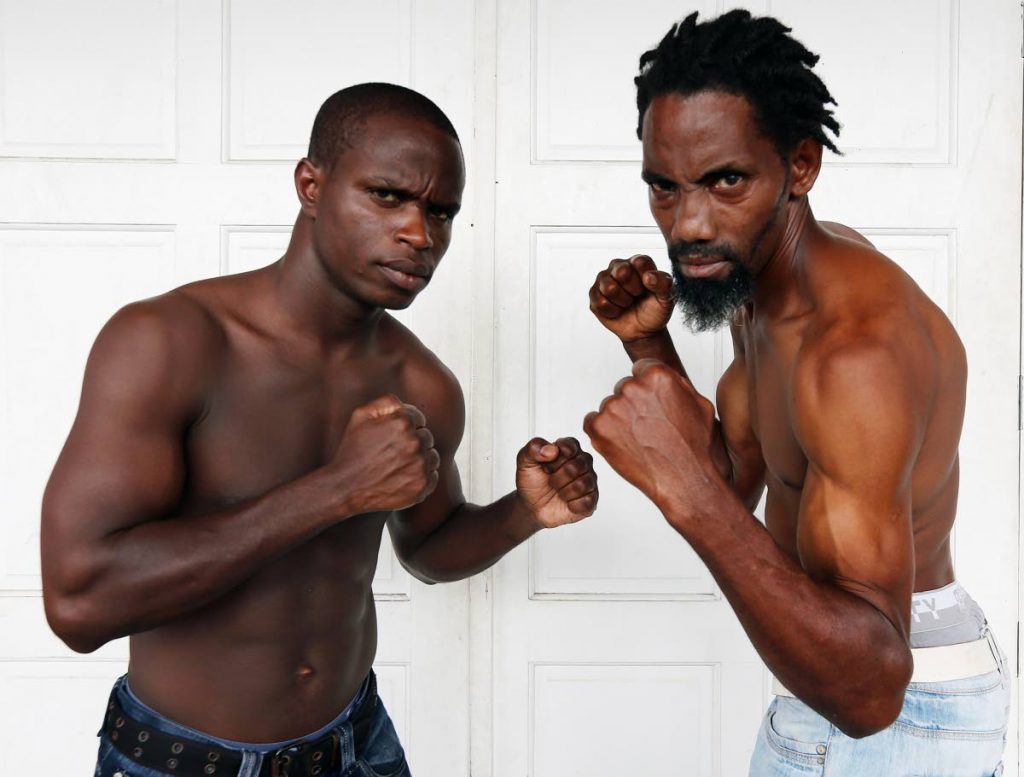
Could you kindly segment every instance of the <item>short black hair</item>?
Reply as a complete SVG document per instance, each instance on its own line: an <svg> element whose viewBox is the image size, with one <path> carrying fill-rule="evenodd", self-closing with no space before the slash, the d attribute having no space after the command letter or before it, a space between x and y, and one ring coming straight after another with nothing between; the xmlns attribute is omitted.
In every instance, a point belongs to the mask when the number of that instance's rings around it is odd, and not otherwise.
<svg viewBox="0 0 1024 777"><path fill-rule="evenodd" d="M357 143L367 120L372 116L389 113L409 116L426 121L458 141L458 135L450 120L434 102L420 93L403 86L380 82L370 82L350 86L334 93L322 104L314 120L307 156L313 162L331 167L343 152Z"/></svg>
<svg viewBox="0 0 1024 777"><path fill-rule="evenodd" d="M653 98L670 93L687 96L703 91L720 91L744 97L754 108L761 130L785 156L802 140L810 136L835 153L841 153L825 131L839 137L840 125L827 105L837 103L821 80L812 70L819 57L789 35L791 29L772 17L753 17L747 10L737 9L699 24L697 11L674 25L657 46L640 57L640 75L635 78L639 116L637 135L641 138L644 114Z"/></svg>

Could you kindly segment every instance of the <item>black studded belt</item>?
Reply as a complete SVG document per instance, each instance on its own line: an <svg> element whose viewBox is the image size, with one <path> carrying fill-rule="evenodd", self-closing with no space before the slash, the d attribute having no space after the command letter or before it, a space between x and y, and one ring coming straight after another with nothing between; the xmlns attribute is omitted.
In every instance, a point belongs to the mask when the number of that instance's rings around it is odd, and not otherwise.
<svg viewBox="0 0 1024 777"><path fill-rule="evenodd" d="M113 692L104 721L104 730L117 750L140 765L166 774L187 777L235 777L241 768L243 755L241 751L170 734L136 720L124 711ZM340 737L335 730L313 741L300 741L264 755L259 777L317 777L340 762ZM366 694L351 719L356 747L367 738L377 700L375 677L371 672Z"/></svg>

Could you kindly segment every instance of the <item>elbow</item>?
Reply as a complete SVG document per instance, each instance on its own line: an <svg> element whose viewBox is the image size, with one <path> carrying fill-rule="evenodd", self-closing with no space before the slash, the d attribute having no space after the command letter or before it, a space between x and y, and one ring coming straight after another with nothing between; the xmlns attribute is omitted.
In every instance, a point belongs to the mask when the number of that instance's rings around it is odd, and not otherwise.
<svg viewBox="0 0 1024 777"><path fill-rule="evenodd" d="M396 554L400 563L407 572L418 581L427 585L434 585L439 582L447 582L442 575L438 574L436 570L430 570L424 565L416 562L411 558L406 558L402 554Z"/></svg>
<svg viewBox="0 0 1024 777"><path fill-rule="evenodd" d="M845 705L845 709L834 717L833 723L846 735L857 740L879 733L893 724L901 713L906 689L913 673L913 662L909 649L904 647L899 653L887 658L873 675L868 683L861 683L855 692L852 703Z"/></svg>
<svg viewBox="0 0 1024 777"><path fill-rule="evenodd" d="M889 704L881 705L870 705L871 709L867 708L836 717L834 723L841 732L852 739L860 739L874 735L888 728L897 718L902 705L902 697L898 706Z"/></svg>
<svg viewBox="0 0 1024 777"><path fill-rule="evenodd" d="M115 635L105 633L102 623L90 606L79 597L44 594L44 604L47 621L54 634L72 650L80 654L91 653L113 639Z"/></svg>

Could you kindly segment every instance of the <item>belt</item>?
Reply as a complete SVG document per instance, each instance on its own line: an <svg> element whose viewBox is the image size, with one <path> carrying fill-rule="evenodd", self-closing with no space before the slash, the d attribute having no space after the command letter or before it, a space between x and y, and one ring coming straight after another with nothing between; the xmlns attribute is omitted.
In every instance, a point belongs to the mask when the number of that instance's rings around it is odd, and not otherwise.
<svg viewBox="0 0 1024 777"><path fill-rule="evenodd" d="M104 722L104 730L117 750L141 766L167 774L188 777L236 777L244 760L242 751L167 733L133 719L119 704L115 692L111 696ZM265 754L257 777L315 777L341 762L340 737L336 730L312 741L300 741ZM365 696L350 720L356 744L368 738L374 711L378 702L375 677L371 672Z"/></svg>
<svg viewBox="0 0 1024 777"><path fill-rule="evenodd" d="M999 669L999 652L989 631L983 638L970 642L936 647L914 648L911 651L914 663L914 668L911 683L933 683L964 679L988 673ZM786 689L778 679L772 678L772 693L778 696L794 697L793 693Z"/></svg>

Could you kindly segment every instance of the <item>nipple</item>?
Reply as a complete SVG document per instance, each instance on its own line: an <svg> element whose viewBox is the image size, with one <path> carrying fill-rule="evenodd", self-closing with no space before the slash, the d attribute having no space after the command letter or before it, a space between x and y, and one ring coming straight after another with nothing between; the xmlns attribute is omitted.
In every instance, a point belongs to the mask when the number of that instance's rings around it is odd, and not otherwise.
<svg viewBox="0 0 1024 777"><path fill-rule="evenodd" d="M306 665L300 665L296 671L296 678L302 682L308 682L316 675L316 671L312 666Z"/></svg>

